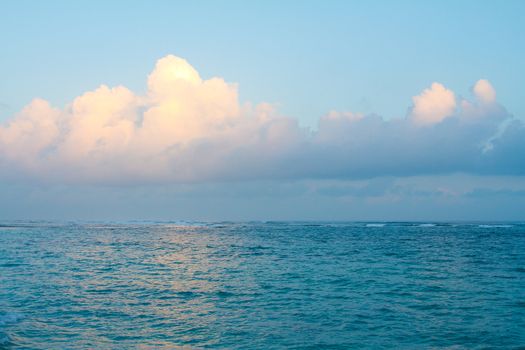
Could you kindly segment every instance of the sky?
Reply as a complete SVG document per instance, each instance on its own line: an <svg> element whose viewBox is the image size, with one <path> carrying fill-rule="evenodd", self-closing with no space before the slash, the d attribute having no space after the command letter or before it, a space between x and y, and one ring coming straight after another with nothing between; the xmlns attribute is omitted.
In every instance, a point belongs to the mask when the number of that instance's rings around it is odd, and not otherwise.
<svg viewBox="0 0 525 350"><path fill-rule="evenodd" d="M0 63L0 219L99 220L352 220L525 220L525 107L521 83L525 80L524 1L443 1L427 2L405 1L259 1L129 2L119 1L3 1L0 37L3 47Z"/></svg>

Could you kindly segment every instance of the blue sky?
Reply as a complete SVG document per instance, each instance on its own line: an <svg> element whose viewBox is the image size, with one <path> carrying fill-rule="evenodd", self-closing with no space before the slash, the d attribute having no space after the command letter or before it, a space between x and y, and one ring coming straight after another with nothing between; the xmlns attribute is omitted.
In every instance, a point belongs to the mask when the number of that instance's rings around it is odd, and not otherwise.
<svg viewBox="0 0 525 350"><path fill-rule="evenodd" d="M113 218L108 209L119 219L154 218L161 219L368 219L372 220L523 219L520 209L525 203L525 146L523 89L525 53L524 1L451 1L427 2L405 1L248 2L240 1L149 2L99 1L4 1L1 6L0 37L3 47L0 63L0 120L4 126L0 173L5 196L0 206L6 218ZM111 130L78 121L86 116L95 120L101 111L93 106L125 103L125 118L120 110L103 122L108 125L146 116L142 111L172 104L150 101L143 106L145 95L163 96L169 90L172 102L182 98L200 104L183 107L193 116L220 106L221 118L241 117L233 134L216 136L221 127L205 128L220 117L207 111L201 124L180 123L159 136L123 128ZM203 82L221 79L188 95L186 86L165 88L163 74L175 69L197 74ZM161 143L173 137L191 150L157 161L175 144ZM85 139L105 155L94 157L78 145ZM104 205L88 194L111 198ZM153 84L147 76L156 72L160 78ZM157 137L162 146L142 141ZM93 99L78 99L93 90ZM31 131L19 132L31 121ZM136 168L140 163L151 172ZM146 203L129 208L128 203ZM258 121L246 126L245 119Z"/></svg>

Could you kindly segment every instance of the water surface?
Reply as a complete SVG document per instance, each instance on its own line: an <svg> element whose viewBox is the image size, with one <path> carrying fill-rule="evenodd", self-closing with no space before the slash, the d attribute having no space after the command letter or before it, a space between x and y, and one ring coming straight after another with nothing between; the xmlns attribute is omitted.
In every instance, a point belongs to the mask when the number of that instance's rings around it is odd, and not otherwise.
<svg viewBox="0 0 525 350"><path fill-rule="evenodd" d="M206 349L392 349L491 349L525 348L525 224L337 223L140 223L110 224L18 222L0 224L0 349L125 349L129 348Z"/></svg>

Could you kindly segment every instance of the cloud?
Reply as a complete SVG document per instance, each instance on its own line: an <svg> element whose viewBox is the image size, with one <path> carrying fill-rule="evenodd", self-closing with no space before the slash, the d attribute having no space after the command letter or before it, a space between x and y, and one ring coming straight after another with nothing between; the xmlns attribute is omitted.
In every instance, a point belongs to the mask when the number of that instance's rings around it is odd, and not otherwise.
<svg viewBox="0 0 525 350"><path fill-rule="evenodd" d="M521 197L525 197L525 190L500 189L495 190L491 189L477 188L467 193L466 192L466 196L471 197L484 197L493 198L494 196Z"/></svg>
<svg viewBox="0 0 525 350"><path fill-rule="evenodd" d="M456 107L456 99L454 93L450 90L446 89L442 84L434 82L430 88L424 90L420 95L413 97L413 107L411 113L411 117L415 123L422 124L433 124L441 122L447 117L451 116L454 114Z"/></svg>
<svg viewBox="0 0 525 350"><path fill-rule="evenodd" d="M473 90L474 94L479 101L483 103L494 103L496 100L496 94L495 90L490 83L490 82L484 79L481 79L474 85Z"/></svg>
<svg viewBox="0 0 525 350"><path fill-rule="evenodd" d="M441 84L435 83L413 98L413 105L406 117L387 120L373 114L333 111L320 118L318 130L302 128L296 119L283 116L271 105L263 103L254 106L240 103L236 85L217 77L205 79L184 59L169 55L159 60L147 81L148 91L143 95L139 95L122 86L110 87L103 85L76 98L62 109L54 108L46 100L36 99L0 128L0 176L14 178L29 178L61 183L131 184L245 180L327 178L346 179L455 173L524 175L525 169L525 127L521 120L513 118L497 103L495 90L486 79L478 81L473 88L473 101L461 99Z"/></svg>
<svg viewBox="0 0 525 350"><path fill-rule="evenodd" d="M90 220L207 220L382 220L402 221L407 220L523 220L523 208L525 204L525 177L480 176L460 174L436 176L377 178L366 180L308 180L276 181L270 180L211 183L140 185L126 187L91 185L28 185L24 183L0 183L0 211L4 219Z"/></svg>

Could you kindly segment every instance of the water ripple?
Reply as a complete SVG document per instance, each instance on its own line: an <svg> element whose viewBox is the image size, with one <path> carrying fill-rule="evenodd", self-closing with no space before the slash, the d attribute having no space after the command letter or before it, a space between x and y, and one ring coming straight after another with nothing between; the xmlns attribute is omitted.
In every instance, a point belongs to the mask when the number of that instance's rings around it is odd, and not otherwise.
<svg viewBox="0 0 525 350"><path fill-rule="evenodd" d="M299 222L201 223L175 222L89 223L17 222L0 224L0 349L126 349L195 349L206 348L229 349L389 349L393 348L420 349L505 349L525 347L525 225L516 223L479 224L475 223L304 223Z"/></svg>

